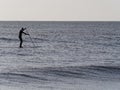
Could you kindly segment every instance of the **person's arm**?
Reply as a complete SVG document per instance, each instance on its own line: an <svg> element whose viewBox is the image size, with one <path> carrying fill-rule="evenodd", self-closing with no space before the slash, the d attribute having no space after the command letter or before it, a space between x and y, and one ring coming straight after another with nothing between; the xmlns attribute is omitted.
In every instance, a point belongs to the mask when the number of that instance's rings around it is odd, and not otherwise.
<svg viewBox="0 0 120 90"><path fill-rule="evenodd" d="M26 35L30 35L28 33L22 32Z"/></svg>

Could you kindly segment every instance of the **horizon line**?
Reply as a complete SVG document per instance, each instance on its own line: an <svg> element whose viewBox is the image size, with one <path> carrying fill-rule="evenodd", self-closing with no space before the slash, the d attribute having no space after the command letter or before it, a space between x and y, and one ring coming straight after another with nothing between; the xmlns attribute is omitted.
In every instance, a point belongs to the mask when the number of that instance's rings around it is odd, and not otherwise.
<svg viewBox="0 0 120 90"><path fill-rule="evenodd" d="M74 20L0 20L0 22L7 22L5 21L10 22L24 22L22 21L27 22L120 22L120 19L119 21L111 20L87 20L89 21L85 20L78 21Z"/></svg>

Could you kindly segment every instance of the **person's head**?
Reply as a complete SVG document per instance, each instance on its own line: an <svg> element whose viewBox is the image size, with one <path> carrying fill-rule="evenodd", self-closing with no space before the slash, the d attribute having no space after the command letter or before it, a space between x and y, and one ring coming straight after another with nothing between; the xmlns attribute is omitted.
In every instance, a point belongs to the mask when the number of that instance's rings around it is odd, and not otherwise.
<svg viewBox="0 0 120 90"><path fill-rule="evenodd" d="M27 29L22 27L21 31L22 30L23 31Z"/></svg>

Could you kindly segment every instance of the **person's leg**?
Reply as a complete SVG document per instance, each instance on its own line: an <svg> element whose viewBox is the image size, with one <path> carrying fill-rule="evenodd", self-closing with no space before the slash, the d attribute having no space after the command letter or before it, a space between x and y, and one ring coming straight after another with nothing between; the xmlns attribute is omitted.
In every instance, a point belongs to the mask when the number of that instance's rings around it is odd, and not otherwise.
<svg viewBox="0 0 120 90"><path fill-rule="evenodd" d="M22 45L23 41L20 37L20 46L18 47L22 48Z"/></svg>

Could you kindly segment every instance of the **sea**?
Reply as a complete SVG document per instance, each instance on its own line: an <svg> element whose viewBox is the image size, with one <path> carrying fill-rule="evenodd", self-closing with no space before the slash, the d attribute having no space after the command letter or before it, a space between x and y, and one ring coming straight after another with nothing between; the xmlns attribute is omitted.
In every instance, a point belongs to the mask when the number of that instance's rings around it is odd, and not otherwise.
<svg viewBox="0 0 120 90"><path fill-rule="evenodd" d="M120 90L120 22L102 22L72 21L0 21L0 90ZM19 48L19 44L20 42L18 37L19 31L23 27L28 29L24 31L30 35L23 35L23 48Z"/></svg>

